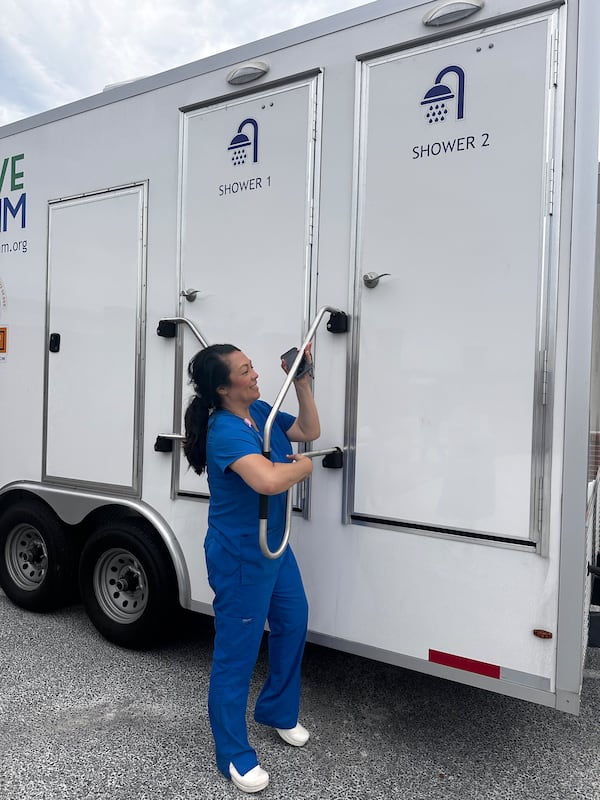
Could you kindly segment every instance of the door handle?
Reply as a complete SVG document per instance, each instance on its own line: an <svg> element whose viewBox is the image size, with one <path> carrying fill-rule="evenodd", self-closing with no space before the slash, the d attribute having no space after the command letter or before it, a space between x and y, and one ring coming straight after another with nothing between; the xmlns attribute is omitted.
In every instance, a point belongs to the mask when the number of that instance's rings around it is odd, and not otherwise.
<svg viewBox="0 0 600 800"><path fill-rule="evenodd" d="M390 273L386 273L378 274L374 272L369 272L363 275L363 282L367 288L374 289L378 284L380 279L386 276L390 276Z"/></svg>

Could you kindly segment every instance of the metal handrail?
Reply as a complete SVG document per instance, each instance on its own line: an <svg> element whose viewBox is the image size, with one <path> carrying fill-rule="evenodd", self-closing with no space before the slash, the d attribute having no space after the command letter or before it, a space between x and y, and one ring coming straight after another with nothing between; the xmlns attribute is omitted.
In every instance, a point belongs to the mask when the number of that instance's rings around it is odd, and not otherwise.
<svg viewBox="0 0 600 800"><path fill-rule="evenodd" d="M208 343L202 334L193 322L187 318L183 317L168 317L159 319L159 324L163 322L167 323L171 323L176 325L183 324L187 325L195 336L203 348L209 347ZM159 438L183 442L185 438L184 434L174 433L162 433L157 435Z"/></svg>
<svg viewBox="0 0 600 800"><path fill-rule="evenodd" d="M188 326L202 346L205 348L209 346L208 342L206 340L202 334L196 326L192 321L185 317L172 317L170 318L164 318L159 321L162 322L168 322L172 323L176 325L180 324L184 324Z"/></svg>
<svg viewBox="0 0 600 800"><path fill-rule="evenodd" d="M318 312L308 331L275 401L266 421L263 434L263 456L271 459L270 442L272 427L277 414L294 379L295 374L304 356L305 349L313 337L319 324L326 313L340 313L340 310L329 306L323 306ZM289 488L287 497L286 512L286 524L280 545L275 551L271 551L268 546L267 535L269 500L269 495L259 495L259 543L261 551L266 558L273 560L279 558L287 547L291 530L292 487ZM310 456L310 452L302 455Z"/></svg>

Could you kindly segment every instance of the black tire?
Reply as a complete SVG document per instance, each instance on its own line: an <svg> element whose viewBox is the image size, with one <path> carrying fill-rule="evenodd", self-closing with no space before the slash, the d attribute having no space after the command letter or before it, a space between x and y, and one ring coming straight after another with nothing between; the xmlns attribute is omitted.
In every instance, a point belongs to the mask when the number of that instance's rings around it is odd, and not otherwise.
<svg viewBox="0 0 600 800"><path fill-rule="evenodd" d="M36 501L22 500L7 509L0 515L0 584L6 595L18 606L31 611L42 612L57 608L73 596L74 556L65 529L60 521L50 509Z"/></svg>
<svg viewBox="0 0 600 800"><path fill-rule="evenodd" d="M163 642L169 631L173 629L178 607L176 595L176 583L168 555L155 539L157 535L145 522L120 519L104 522L90 537L84 546L80 561L79 582L81 598L89 618L100 633L108 640L120 646L135 649L151 647Z"/></svg>
<svg viewBox="0 0 600 800"><path fill-rule="evenodd" d="M596 605L600 605L600 576L594 575L596 576L592 576L592 583L591 604ZM596 557L596 567L600 567L600 553Z"/></svg>

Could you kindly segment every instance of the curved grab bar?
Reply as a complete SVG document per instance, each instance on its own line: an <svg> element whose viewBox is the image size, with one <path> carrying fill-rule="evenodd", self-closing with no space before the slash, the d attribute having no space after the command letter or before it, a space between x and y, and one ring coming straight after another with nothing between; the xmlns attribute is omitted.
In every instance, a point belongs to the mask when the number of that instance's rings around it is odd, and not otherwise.
<svg viewBox="0 0 600 800"><path fill-rule="evenodd" d="M209 346L207 341L193 322L185 317L166 317L159 320L157 331L157 335L167 338L175 338L177 334L177 326L181 324L188 326L202 347L205 348ZM160 452L174 452L173 442L184 442L185 435L177 433L166 433L164 434L158 434L154 447L155 451Z"/></svg>
<svg viewBox="0 0 600 800"><path fill-rule="evenodd" d="M175 325L184 324L188 326L204 349L209 346L208 343L200 331L192 321L185 317L171 317L169 318L162 318L159 323L171 323Z"/></svg>
<svg viewBox="0 0 600 800"><path fill-rule="evenodd" d="M282 556L288 544L291 530L291 522L293 503L293 495L292 488L288 489L286 503L286 519L284 533L280 545L276 550L272 551L268 548L267 533L267 518L261 519L259 525L259 543L262 553L269 559L274 560ZM265 512L268 516L268 496L264 495L260 495L259 502L262 510L263 498L267 499Z"/></svg>
<svg viewBox="0 0 600 800"><path fill-rule="evenodd" d="M268 496L264 495L259 495L260 513L263 509L263 504L266 499L264 525L262 517L259 524L259 543L261 551L268 559L274 560L281 557L288 544L291 531L291 522L293 506L293 486L287 491L286 508L286 522L283 536L279 547L274 551L270 551L268 547L267 534ZM334 447L321 450L303 453L304 457L314 458L331 454L339 451L339 448Z"/></svg>
<svg viewBox="0 0 600 800"><path fill-rule="evenodd" d="M326 313L339 313L339 309L327 306L323 306L318 312L312 324L309 329L275 401L266 421L263 434L263 457L271 458L270 444L271 432L275 418L292 383L297 369L304 355L305 349L313 337L319 324ZM261 551L266 558L273 560L280 557L287 547L291 530L292 487L288 491L286 510L286 524L280 545L274 552L269 549L267 539L267 528L269 501L269 495L259 495L259 542Z"/></svg>

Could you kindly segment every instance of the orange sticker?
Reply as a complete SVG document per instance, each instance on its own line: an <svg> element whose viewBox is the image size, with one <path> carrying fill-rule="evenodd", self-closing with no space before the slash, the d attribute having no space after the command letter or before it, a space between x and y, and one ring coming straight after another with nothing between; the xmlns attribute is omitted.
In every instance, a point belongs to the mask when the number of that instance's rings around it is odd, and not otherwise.
<svg viewBox="0 0 600 800"><path fill-rule="evenodd" d="M6 354L7 350L7 327L0 327L0 354Z"/></svg>

